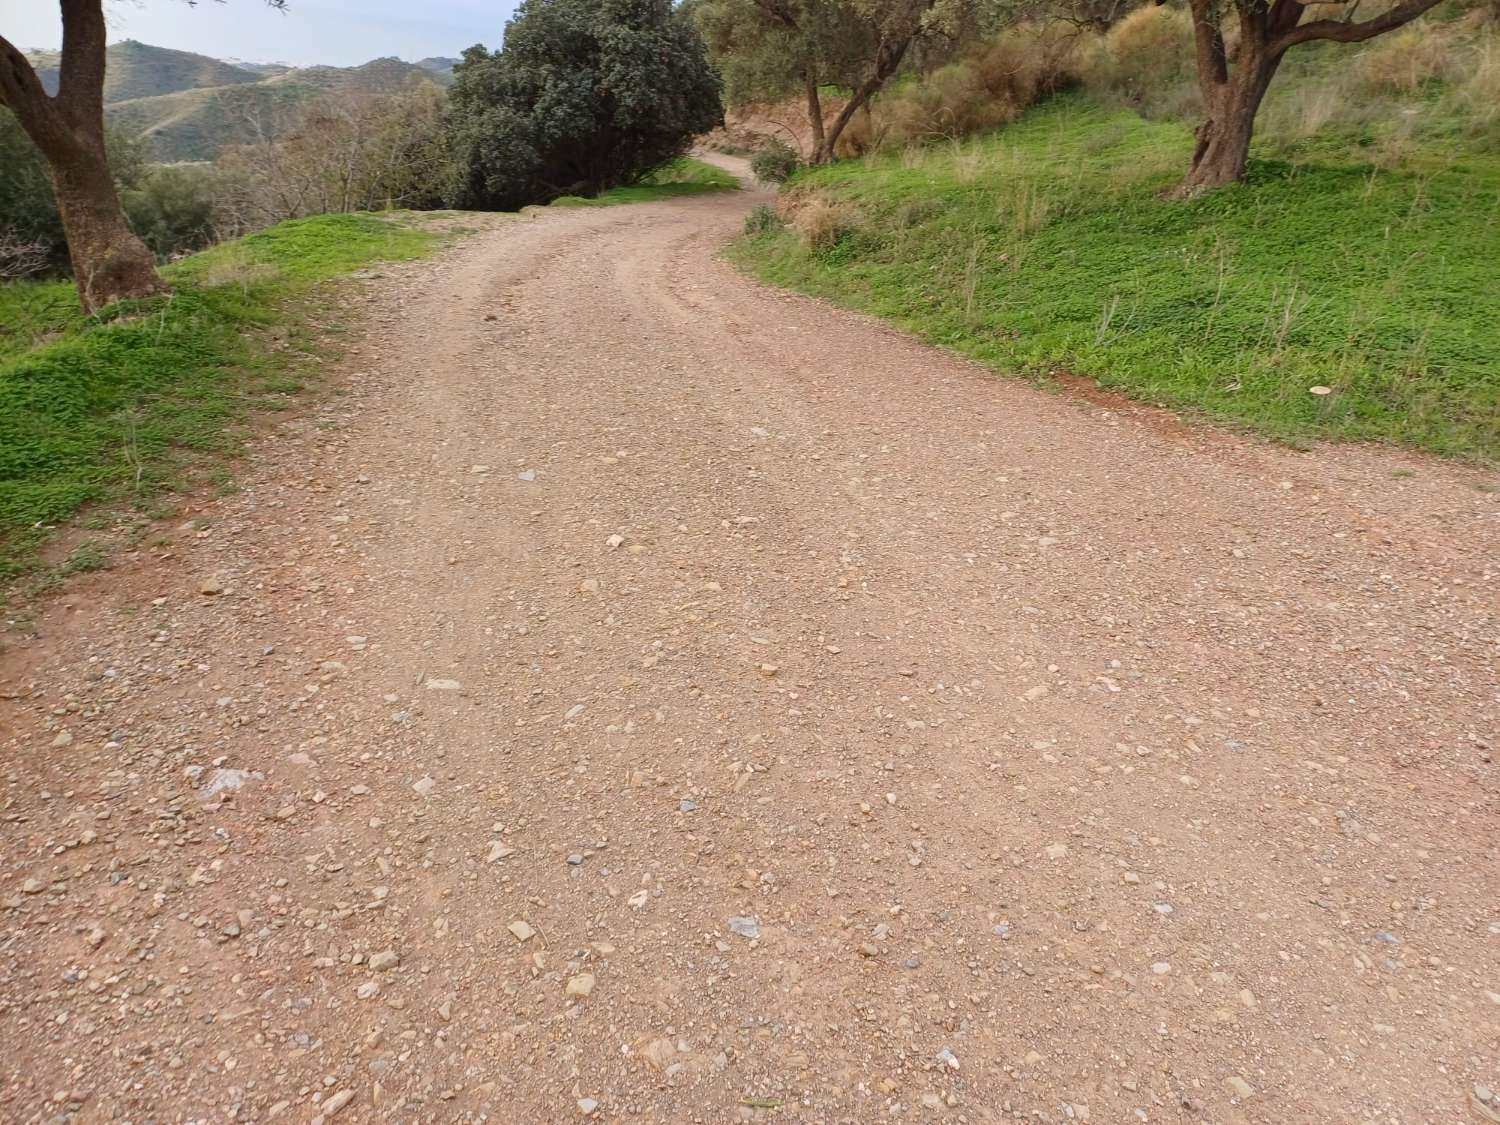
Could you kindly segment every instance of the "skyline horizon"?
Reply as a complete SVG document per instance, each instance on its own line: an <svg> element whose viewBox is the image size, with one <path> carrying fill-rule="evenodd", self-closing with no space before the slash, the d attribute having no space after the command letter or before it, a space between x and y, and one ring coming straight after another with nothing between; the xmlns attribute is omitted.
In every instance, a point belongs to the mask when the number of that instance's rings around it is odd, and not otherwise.
<svg viewBox="0 0 1500 1125"><path fill-rule="evenodd" d="M192 6L177 0L130 3L121 1L107 4L109 45L127 41L194 53L221 60L303 67L321 65L349 67L389 56L412 62L431 57L458 58L466 48L478 44L494 50L516 6L513 0L432 0L417 18L401 0L297 0L284 12L257 0L244 0ZM25 51L57 51L61 44L61 18L57 5L34 4L0 19L0 34Z"/></svg>

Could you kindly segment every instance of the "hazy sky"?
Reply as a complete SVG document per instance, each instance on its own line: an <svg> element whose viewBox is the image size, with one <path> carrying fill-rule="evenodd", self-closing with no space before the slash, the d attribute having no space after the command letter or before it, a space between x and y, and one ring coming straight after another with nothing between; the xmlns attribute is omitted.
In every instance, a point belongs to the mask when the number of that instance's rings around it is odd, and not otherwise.
<svg viewBox="0 0 1500 1125"><path fill-rule="evenodd" d="M183 0L107 0L111 42L128 39L225 58L305 64L352 65L391 54L411 61L428 56L455 56L477 41L496 48L516 0L289 0L286 13L274 11L262 0L202 0L193 7ZM57 0L0 0L0 33L23 48L60 46L61 34Z"/></svg>

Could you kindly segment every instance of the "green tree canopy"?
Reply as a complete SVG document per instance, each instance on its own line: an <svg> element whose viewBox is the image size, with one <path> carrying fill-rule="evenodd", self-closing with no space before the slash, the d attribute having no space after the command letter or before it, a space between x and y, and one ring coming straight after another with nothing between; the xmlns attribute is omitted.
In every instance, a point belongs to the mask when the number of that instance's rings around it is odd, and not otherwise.
<svg viewBox="0 0 1500 1125"><path fill-rule="evenodd" d="M448 133L455 169L448 201L465 208L510 209L567 194L590 194L633 181L684 151L693 137L721 121L720 82L695 28L665 0L526 0L506 29L503 49L493 54L478 45L465 52L450 93Z"/></svg>

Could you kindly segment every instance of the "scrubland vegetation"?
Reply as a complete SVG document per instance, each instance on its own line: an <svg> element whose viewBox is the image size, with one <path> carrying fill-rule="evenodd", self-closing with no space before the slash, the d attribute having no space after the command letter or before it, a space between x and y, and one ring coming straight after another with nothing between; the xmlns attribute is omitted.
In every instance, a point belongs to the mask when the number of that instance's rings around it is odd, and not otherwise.
<svg viewBox="0 0 1500 1125"><path fill-rule="evenodd" d="M1291 58L1265 101L1245 182L1175 199L1202 106L1194 71L1191 17L1173 6L1138 8L1101 33L1058 21L1026 22L879 99L843 134L844 161L793 173L773 214L754 215L735 257L762 276L881 315L1003 371L1078 373L1135 396L1291 440L1327 437L1383 440L1484 462L1500 459L1500 247L1500 122L1495 15L1486 9L1440 11L1362 47L1315 43Z"/></svg>

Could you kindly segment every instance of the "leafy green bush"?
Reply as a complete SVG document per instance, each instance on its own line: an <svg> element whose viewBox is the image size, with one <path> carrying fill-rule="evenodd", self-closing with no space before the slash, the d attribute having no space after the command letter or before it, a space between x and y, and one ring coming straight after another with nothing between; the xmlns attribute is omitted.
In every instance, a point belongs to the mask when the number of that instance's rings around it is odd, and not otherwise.
<svg viewBox="0 0 1500 1125"><path fill-rule="evenodd" d="M752 158L751 169L757 179L765 183L783 183L801 167L802 162L798 154L789 146L778 138L773 138Z"/></svg>
<svg viewBox="0 0 1500 1125"><path fill-rule="evenodd" d="M457 207L506 210L567 195L592 196L618 185L633 183L685 150L692 139L721 121L720 84L692 22L665 0L525 0L506 29L503 50L493 54L478 46L466 51L450 93L448 139L455 166L448 200Z"/></svg>
<svg viewBox="0 0 1500 1125"><path fill-rule="evenodd" d="M212 170L193 166L167 165L153 167L140 187L122 192L122 202L134 231L158 257L167 258L206 247L214 241L216 202L216 178Z"/></svg>

